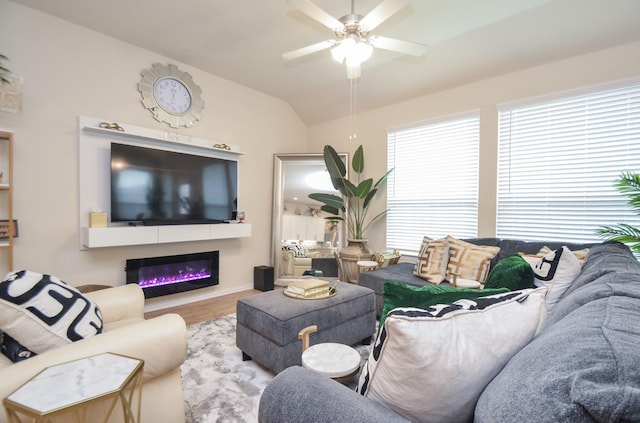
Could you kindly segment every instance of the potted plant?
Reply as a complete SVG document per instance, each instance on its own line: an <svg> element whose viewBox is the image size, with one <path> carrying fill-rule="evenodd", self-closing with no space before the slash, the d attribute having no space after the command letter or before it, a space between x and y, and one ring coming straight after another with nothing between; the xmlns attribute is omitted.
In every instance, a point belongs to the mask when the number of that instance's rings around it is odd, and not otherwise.
<svg viewBox="0 0 640 423"><path fill-rule="evenodd" d="M353 182L346 178L346 166L332 146L326 145L324 149L324 160L334 188L340 192L342 196L325 193L311 193L308 197L324 204L320 209L332 215L326 218L331 221L344 221L348 234L348 240L352 243L358 243L368 252L364 235L368 227L386 214L387 210L382 211L371 219L367 219L367 214L372 200L393 169L390 170L374 184L372 178L362 179L362 174L364 170L364 158L362 144L356 149L351 162L351 167L357 179Z"/></svg>
<svg viewBox="0 0 640 423"><path fill-rule="evenodd" d="M627 224L621 223L621 224L610 226L605 226L598 229L597 233L607 241L617 241L628 245L636 257L640 259L640 229ZM628 198L627 202L636 214L640 214L640 174L631 172L623 172L615 184L616 189Z"/></svg>

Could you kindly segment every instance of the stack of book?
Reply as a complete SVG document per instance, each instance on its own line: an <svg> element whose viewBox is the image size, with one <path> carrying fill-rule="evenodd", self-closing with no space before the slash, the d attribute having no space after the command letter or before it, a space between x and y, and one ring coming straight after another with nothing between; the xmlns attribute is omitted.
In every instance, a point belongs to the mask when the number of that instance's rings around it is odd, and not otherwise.
<svg viewBox="0 0 640 423"><path fill-rule="evenodd" d="M300 279L292 280L285 289L285 292L288 296L307 299L324 298L328 297L332 294L330 285L328 281L315 278L306 278L304 279Z"/></svg>

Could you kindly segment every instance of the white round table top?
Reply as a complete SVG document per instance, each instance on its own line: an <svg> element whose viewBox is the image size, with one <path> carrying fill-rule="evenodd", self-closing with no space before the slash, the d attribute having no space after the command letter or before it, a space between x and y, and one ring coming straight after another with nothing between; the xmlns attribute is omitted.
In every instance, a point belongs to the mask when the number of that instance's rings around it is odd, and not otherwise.
<svg viewBox="0 0 640 423"><path fill-rule="evenodd" d="M322 343L311 346L302 353L302 366L308 368L328 377L337 378L349 375L353 373L359 369L361 358L360 354L353 348L344 344L332 343Z"/></svg>
<svg viewBox="0 0 640 423"><path fill-rule="evenodd" d="M361 260L363 261L358 261L357 264L359 266L369 267L372 266L377 266L379 262L367 260Z"/></svg>

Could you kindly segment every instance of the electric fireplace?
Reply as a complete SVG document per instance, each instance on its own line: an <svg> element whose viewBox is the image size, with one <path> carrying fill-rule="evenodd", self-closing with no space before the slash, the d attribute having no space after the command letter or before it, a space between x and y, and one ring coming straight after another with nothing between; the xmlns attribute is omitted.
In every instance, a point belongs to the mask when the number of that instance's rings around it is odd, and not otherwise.
<svg viewBox="0 0 640 423"><path fill-rule="evenodd" d="M150 298L198 289L219 284L219 251L206 252L168 256L131 259L126 260L126 283L136 283L141 287L146 298Z"/></svg>

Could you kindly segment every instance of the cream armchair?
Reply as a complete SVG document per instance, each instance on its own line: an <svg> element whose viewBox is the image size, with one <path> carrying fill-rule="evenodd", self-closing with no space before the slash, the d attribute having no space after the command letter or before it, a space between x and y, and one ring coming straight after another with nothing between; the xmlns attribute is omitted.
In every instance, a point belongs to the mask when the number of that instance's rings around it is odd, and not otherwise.
<svg viewBox="0 0 640 423"><path fill-rule="evenodd" d="M295 253L292 251L282 251L282 274L285 276L295 276L297 277L302 276L305 270L311 270L311 265L312 261L311 257L295 257Z"/></svg>
<svg viewBox="0 0 640 423"><path fill-rule="evenodd" d="M167 314L148 320L144 320L144 296L140 287L134 284L129 284L85 294L98 304L103 316L104 329L101 334L51 350L15 364L8 360L4 355L0 355L0 398L4 398L35 375L47 367L106 352L116 353L144 360L142 404L141 409L141 422L185 422L184 405L180 368L186 357L188 336L184 320L178 314ZM103 421L97 416L105 412L98 406L89 409L86 421ZM109 422L123 421L120 407L116 407ZM6 423L6 416L4 410L0 415L0 423ZM64 415L52 421L64 421Z"/></svg>

